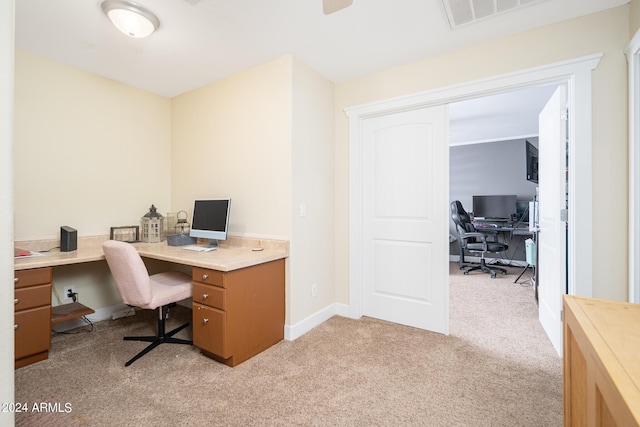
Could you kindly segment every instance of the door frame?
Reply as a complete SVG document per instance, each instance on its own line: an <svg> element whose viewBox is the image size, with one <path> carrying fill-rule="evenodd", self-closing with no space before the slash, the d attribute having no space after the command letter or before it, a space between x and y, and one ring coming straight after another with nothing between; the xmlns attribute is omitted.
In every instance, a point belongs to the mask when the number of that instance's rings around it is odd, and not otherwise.
<svg viewBox="0 0 640 427"><path fill-rule="evenodd" d="M5 349L0 354L0 400L4 402L14 402L15 389L14 330L14 288L13 284L14 272L13 244L14 238L13 215L14 208L13 178L14 114L15 48L14 40L15 28L15 10L14 1L6 1L0 3L0 153L0 204L4 207L0 213L0 229L5 237L0 242L0 280L2 284L0 288L0 341L5 342ZM14 425L15 419L15 414L11 412L0 412L0 425Z"/></svg>
<svg viewBox="0 0 640 427"><path fill-rule="evenodd" d="M629 219L628 223L629 231L629 282L628 301L632 303L640 303L640 228L637 224L637 219L640 214L640 89L640 29L632 39L626 51L629 70L628 74L629 82L629 162Z"/></svg>
<svg viewBox="0 0 640 427"><path fill-rule="evenodd" d="M368 118L404 110L445 104L522 88L530 85L567 82L570 108L569 145L569 161L572 166L569 171L569 206L575 207L569 210L568 268L569 294L592 297L592 273L590 269L577 269L577 259L583 265L592 265L592 170L592 72L597 66L602 56L600 53L474 81L344 109L349 122L349 318L360 318L363 314L363 270L364 266L362 221L363 215L362 191L363 177L363 148L362 121ZM580 234L579 230L589 230Z"/></svg>

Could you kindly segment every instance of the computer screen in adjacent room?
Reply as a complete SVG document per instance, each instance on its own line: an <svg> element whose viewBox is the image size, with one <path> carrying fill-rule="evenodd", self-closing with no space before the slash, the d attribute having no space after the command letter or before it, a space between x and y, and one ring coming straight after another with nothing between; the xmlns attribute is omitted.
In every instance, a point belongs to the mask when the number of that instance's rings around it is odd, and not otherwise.
<svg viewBox="0 0 640 427"><path fill-rule="evenodd" d="M196 200L194 204L192 223L189 236L208 239L211 246L217 246L217 240L226 240L228 228L231 198L221 199Z"/></svg>
<svg viewBox="0 0 640 427"><path fill-rule="evenodd" d="M526 155L526 176L527 180L534 183L538 183L538 149L532 144L527 140L525 145Z"/></svg>
<svg viewBox="0 0 640 427"><path fill-rule="evenodd" d="M481 196L473 196L473 213L476 218L495 219L509 219L518 212L516 207L517 195L483 195Z"/></svg>

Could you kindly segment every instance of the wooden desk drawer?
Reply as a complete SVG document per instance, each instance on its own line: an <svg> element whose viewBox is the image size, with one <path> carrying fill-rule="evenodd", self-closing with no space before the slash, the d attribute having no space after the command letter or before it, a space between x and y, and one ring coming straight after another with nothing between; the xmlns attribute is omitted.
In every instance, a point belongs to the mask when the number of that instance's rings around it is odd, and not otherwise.
<svg viewBox="0 0 640 427"><path fill-rule="evenodd" d="M192 275L194 281L216 286L222 287L226 287L224 281L224 272L196 267L192 268Z"/></svg>
<svg viewBox="0 0 640 427"><path fill-rule="evenodd" d="M42 268L23 270L15 271L14 278L15 276L14 284L15 288L21 288L30 286L34 285L50 283L52 282L52 270L49 266L44 268Z"/></svg>
<svg viewBox="0 0 640 427"><path fill-rule="evenodd" d="M193 282L193 295L192 297L193 301L205 305L223 310L225 310L226 302L226 291L225 289L196 282Z"/></svg>
<svg viewBox="0 0 640 427"><path fill-rule="evenodd" d="M20 288L15 290L15 312L36 307L51 305L51 284L45 284L30 287L28 288Z"/></svg>
<svg viewBox="0 0 640 427"><path fill-rule="evenodd" d="M15 359L20 359L41 352L46 351L50 348L51 336L51 306L43 307L25 310L15 314Z"/></svg>
<svg viewBox="0 0 640 427"><path fill-rule="evenodd" d="M227 325L227 317L225 312L217 309L209 307L193 302L193 344L201 349L214 354L225 359L231 356L229 347L227 344L227 335L226 331Z"/></svg>

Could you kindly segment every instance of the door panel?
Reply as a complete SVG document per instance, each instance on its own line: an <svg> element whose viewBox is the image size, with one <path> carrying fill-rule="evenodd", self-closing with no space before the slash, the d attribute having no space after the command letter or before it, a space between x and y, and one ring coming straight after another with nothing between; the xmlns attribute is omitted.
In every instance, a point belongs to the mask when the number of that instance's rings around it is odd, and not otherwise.
<svg viewBox="0 0 640 427"><path fill-rule="evenodd" d="M363 217L364 295L363 313L368 316L448 334L448 219L447 215L448 185L447 110L446 105L390 114L364 120L363 125Z"/></svg>
<svg viewBox="0 0 640 427"><path fill-rule="evenodd" d="M566 208L567 153L566 134L566 87L560 85L539 116L539 223L538 246L538 273L539 319L558 354L562 355L562 296L565 292L566 284L566 221L561 216L561 211Z"/></svg>

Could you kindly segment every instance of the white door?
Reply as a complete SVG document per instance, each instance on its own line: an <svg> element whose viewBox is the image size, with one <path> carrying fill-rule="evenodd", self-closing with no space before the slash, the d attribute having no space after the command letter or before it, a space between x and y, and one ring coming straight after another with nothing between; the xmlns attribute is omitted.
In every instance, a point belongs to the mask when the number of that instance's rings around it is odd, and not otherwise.
<svg viewBox="0 0 640 427"><path fill-rule="evenodd" d="M566 132L566 86L559 86L539 116L539 222L538 249L538 278L539 318L542 325L559 355L562 355L562 296L566 291L566 232L567 168L566 161L567 155Z"/></svg>
<svg viewBox="0 0 640 427"><path fill-rule="evenodd" d="M363 284L363 315L446 334L448 330L448 142L447 134L448 122L447 105L435 106L365 119L363 123Z"/></svg>

